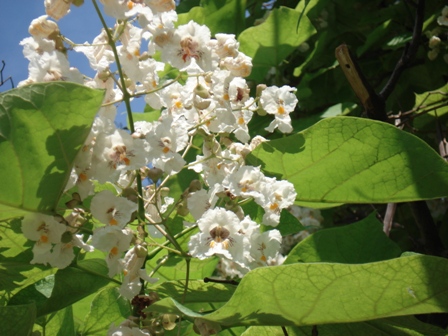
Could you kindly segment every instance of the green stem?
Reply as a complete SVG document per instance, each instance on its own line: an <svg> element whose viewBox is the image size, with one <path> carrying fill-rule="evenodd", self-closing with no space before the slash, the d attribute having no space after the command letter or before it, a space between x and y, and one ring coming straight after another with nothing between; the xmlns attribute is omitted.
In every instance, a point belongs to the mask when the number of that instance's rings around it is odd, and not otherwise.
<svg viewBox="0 0 448 336"><path fill-rule="evenodd" d="M125 80L115 43L110 31L98 6L96 0L92 0L92 2L108 37L108 42L112 49L117 67L118 72L121 85L121 89L123 96L123 100L125 104L128 118L129 127L131 134L135 132L131 106L130 101L131 95L126 88ZM140 222L144 222L145 214L143 199L142 184L140 170L135 170L137 186L137 191L139 195L138 200L138 217Z"/></svg>
<svg viewBox="0 0 448 336"><path fill-rule="evenodd" d="M182 298L182 299L181 303L184 304L188 290L188 286L190 273L190 265L191 257L186 257L185 261L186 263L186 275L184 291Z"/></svg>

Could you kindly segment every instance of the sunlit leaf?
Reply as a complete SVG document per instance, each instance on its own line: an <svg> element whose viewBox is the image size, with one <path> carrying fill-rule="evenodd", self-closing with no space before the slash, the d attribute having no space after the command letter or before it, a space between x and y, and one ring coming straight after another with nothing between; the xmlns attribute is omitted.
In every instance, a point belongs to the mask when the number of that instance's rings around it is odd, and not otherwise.
<svg viewBox="0 0 448 336"><path fill-rule="evenodd" d="M31 85L9 91L0 95L0 151L3 155L0 164L0 219L5 219L20 216L28 211L53 212L66 184L75 158L90 131L93 119L101 104L103 97L103 91L94 90L81 85L65 82L54 82Z"/></svg>
<svg viewBox="0 0 448 336"><path fill-rule="evenodd" d="M246 325L313 325L362 321L380 318L425 313L448 312L448 285L444 279L448 276L448 261L442 258L418 255L373 263L361 264L306 263L259 268L248 273L242 280L231 299L221 308L209 314L201 314L191 310L170 298L155 303L149 307L148 311L168 312L186 315L191 318L201 317L225 326Z"/></svg>
<svg viewBox="0 0 448 336"><path fill-rule="evenodd" d="M297 201L325 203L377 203L398 202L436 198L448 196L448 165L436 152L420 139L389 124L365 119L346 117L336 117L323 120L303 132L279 139L264 143L255 149L247 161L254 166L260 165L265 173L286 179L295 185L297 193Z"/></svg>

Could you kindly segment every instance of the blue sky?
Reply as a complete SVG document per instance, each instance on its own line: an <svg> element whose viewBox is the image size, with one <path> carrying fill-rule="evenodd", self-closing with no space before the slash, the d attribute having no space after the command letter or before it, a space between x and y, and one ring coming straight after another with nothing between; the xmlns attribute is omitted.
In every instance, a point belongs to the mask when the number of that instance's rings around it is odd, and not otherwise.
<svg viewBox="0 0 448 336"><path fill-rule="evenodd" d="M0 21L0 61L4 60L6 64L3 74L4 78L12 76L15 86L21 81L28 77L28 61L23 57L22 48L19 44L21 40L29 36L28 28L32 20L42 15L45 15L44 0L23 0L9 1L1 0L0 11L1 14ZM99 34L102 28L91 1L85 0L85 3L79 7L71 6L71 12L60 20L58 22L61 33L76 43L83 43L87 41L91 42L95 36ZM88 62L84 55L70 50L68 56L71 65L77 67L84 75L93 76L94 72L89 66ZM145 106L142 97L133 103L135 109L139 108L140 110ZM8 81L7 83L0 87L0 92L4 92L12 87ZM120 105L118 110L120 114L124 109L124 106ZM108 20L110 25L112 25L113 20ZM98 2L101 8L101 3Z"/></svg>

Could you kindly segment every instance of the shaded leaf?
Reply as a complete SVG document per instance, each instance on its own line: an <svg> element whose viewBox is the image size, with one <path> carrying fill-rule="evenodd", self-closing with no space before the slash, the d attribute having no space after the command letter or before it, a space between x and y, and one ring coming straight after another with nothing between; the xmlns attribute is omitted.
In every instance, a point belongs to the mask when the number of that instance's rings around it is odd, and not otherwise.
<svg viewBox="0 0 448 336"><path fill-rule="evenodd" d="M0 318L1 332L3 336L31 335L35 318L36 318L36 306L32 303L27 304L12 306L0 306Z"/></svg>
<svg viewBox="0 0 448 336"><path fill-rule="evenodd" d="M400 257L401 253L400 248L384 234L382 223L378 221L373 213L368 217L356 223L340 227L326 229L318 231L301 241L289 254L284 264L290 264L300 262L323 262L356 263L365 263L378 261Z"/></svg>
<svg viewBox="0 0 448 336"><path fill-rule="evenodd" d="M241 33L238 39L240 43L240 50L244 53L252 58L253 67L252 72L249 78L258 82L262 81L269 69L277 66L301 44L317 32L309 19L306 15L302 15L297 32L290 27L296 27L302 12L281 6L279 9L274 9L263 23L257 26L248 28Z"/></svg>
<svg viewBox="0 0 448 336"><path fill-rule="evenodd" d="M95 292L109 283L108 273L108 269L104 260L98 259L90 259L79 261L77 267L70 266L55 273L23 289L11 298L8 305L26 304L24 303L35 302L37 309L37 317L42 316L57 311L70 305Z"/></svg>

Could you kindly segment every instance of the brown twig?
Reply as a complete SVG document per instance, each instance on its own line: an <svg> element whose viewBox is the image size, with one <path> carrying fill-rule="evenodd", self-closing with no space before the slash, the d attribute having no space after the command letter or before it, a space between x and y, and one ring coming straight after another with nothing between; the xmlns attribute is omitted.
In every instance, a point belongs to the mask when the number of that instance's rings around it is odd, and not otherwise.
<svg viewBox="0 0 448 336"><path fill-rule="evenodd" d="M425 0L418 0L417 4L416 15L411 42L405 48L401 57L397 63L388 81L384 87L379 94L383 101L385 102L394 89L402 73L412 60L417 52L420 42L422 32L422 28L424 19Z"/></svg>

